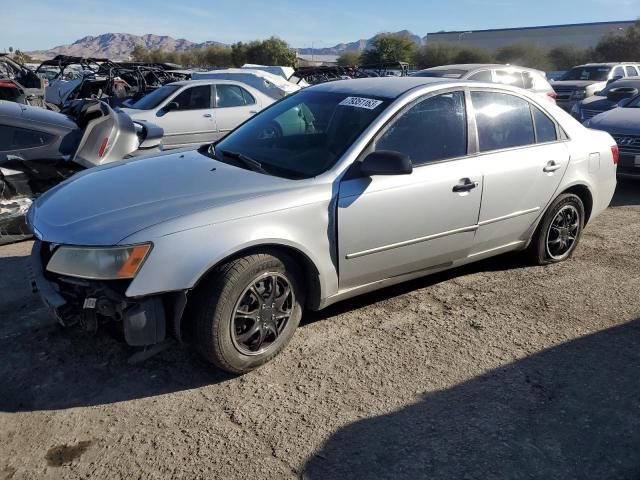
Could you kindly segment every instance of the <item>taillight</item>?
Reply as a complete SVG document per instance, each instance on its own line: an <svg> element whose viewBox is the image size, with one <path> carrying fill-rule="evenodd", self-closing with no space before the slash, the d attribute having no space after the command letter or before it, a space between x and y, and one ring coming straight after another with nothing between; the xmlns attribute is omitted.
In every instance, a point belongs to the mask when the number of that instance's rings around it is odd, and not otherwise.
<svg viewBox="0 0 640 480"><path fill-rule="evenodd" d="M2 80L4 81L0 81L0 87L5 87L14 88L18 86L14 83L14 82L6 80Z"/></svg>
<svg viewBox="0 0 640 480"><path fill-rule="evenodd" d="M547 96L551 97L552 99L556 99L557 97L557 95L555 91L551 91L547 93Z"/></svg>
<svg viewBox="0 0 640 480"><path fill-rule="evenodd" d="M108 137L105 137L102 141L101 145L98 151L98 155L100 158L104 155L107 145L108 141Z"/></svg>
<svg viewBox="0 0 640 480"><path fill-rule="evenodd" d="M618 145L614 145L616 146L612 146L611 149L613 157L613 161L615 165L618 165L619 159L619 150Z"/></svg>

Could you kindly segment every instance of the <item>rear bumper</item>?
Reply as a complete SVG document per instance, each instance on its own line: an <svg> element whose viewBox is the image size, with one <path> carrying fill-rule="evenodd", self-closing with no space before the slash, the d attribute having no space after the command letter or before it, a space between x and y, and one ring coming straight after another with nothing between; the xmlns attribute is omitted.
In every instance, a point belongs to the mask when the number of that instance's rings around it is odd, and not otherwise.
<svg viewBox="0 0 640 480"><path fill-rule="evenodd" d="M89 331L95 331L99 325L110 322L115 322L121 325L126 343L133 346L150 346L161 342L165 339L167 319L163 299L158 295L132 299L125 296L121 288L108 282L101 282L52 276L47 275L43 263L43 248L49 248L40 241L35 241L31 252L30 273L32 286L39 294L44 304L63 326L80 325Z"/></svg>

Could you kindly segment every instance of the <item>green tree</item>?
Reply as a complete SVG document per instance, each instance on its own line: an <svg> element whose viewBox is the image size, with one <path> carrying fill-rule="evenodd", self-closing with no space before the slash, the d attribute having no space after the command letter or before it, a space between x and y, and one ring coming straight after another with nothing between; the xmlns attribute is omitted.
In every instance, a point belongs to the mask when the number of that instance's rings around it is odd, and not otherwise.
<svg viewBox="0 0 640 480"><path fill-rule="evenodd" d="M362 58L362 62L367 64L398 61L411 62L416 50L416 45L412 39L406 35L398 34L382 33L375 36L372 41L372 45L370 49L363 52Z"/></svg>
<svg viewBox="0 0 640 480"><path fill-rule="evenodd" d="M144 46L143 46L139 44L134 47L134 48L131 55L132 59L137 62L142 62L146 61L146 60L148 53Z"/></svg>
<svg viewBox="0 0 640 480"><path fill-rule="evenodd" d="M356 66L360 65L362 56L360 51L344 51L338 58L336 63L340 66Z"/></svg>
<svg viewBox="0 0 640 480"><path fill-rule="evenodd" d="M474 64L491 63L495 61L491 52L483 48L466 46L457 47L453 60L457 64Z"/></svg>
<svg viewBox="0 0 640 480"><path fill-rule="evenodd" d="M549 70L551 65L548 56L547 51L535 44L525 43L516 43L498 49L495 56L498 63L511 64L532 68L545 71Z"/></svg>
<svg viewBox="0 0 640 480"><path fill-rule="evenodd" d="M562 45L557 47L552 48L548 53L549 62L552 69L557 70L567 70L574 66L589 62L595 55L593 49L583 49L573 45Z"/></svg>
<svg viewBox="0 0 640 480"><path fill-rule="evenodd" d="M246 62L249 63L265 65L295 66L296 61L296 57L295 53L284 40L274 37L261 41L253 41L246 45Z"/></svg>
<svg viewBox="0 0 640 480"><path fill-rule="evenodd" d="M604 37L595 48L595 52L598 60L605 61L637 61L640 57L640 20L620 34L611 34Z"/></svg>

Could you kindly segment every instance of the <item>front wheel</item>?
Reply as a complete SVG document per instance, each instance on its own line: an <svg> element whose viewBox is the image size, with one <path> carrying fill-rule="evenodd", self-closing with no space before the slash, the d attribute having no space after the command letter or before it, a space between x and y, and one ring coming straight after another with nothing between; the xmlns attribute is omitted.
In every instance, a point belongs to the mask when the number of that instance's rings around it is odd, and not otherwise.
<svg viewBox="0 0 640 480"><path fill-rule="evenodd" d="M538 227L530 248L534 261L540 265L562 262L571 256L578 244L584 225L585 214L582 200L574 194L562 194L555 200L547 211L541 223Z"/></svg>
<svg viewBox="0 0 640 480"><path fill-rule="evenodd" d="M233 373L246 373L264 364L281 352L291 339L300 321L304 300L304 294L300 281L299 268L289 256L277 252L269 253L259 253L239 258L219 267L205 283L197 289L195 303L196 348L205 358L223 370Z"/></svg>

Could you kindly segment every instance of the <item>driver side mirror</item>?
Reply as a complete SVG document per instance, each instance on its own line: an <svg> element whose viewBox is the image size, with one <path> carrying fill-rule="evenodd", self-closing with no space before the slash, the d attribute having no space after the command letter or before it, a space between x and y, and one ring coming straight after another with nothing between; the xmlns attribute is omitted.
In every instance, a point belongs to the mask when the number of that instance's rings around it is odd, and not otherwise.
<svg viewBox="0 0 640 480"><path fill-rule="evenodd" d="M179 105L177 102L173 101L171 102L170 102L162 109L166 112L174 111L179 109Z"/></svg>
<svg viewBox="0 0 640 480"><path fill-rule="evenodd" d="M386 151L382 150L373 152L367 155L362 162L360 167L360 171L363 176L386 175L396 175L411 174L413 169L412 162L408 156L396 151Z"/></svg>

